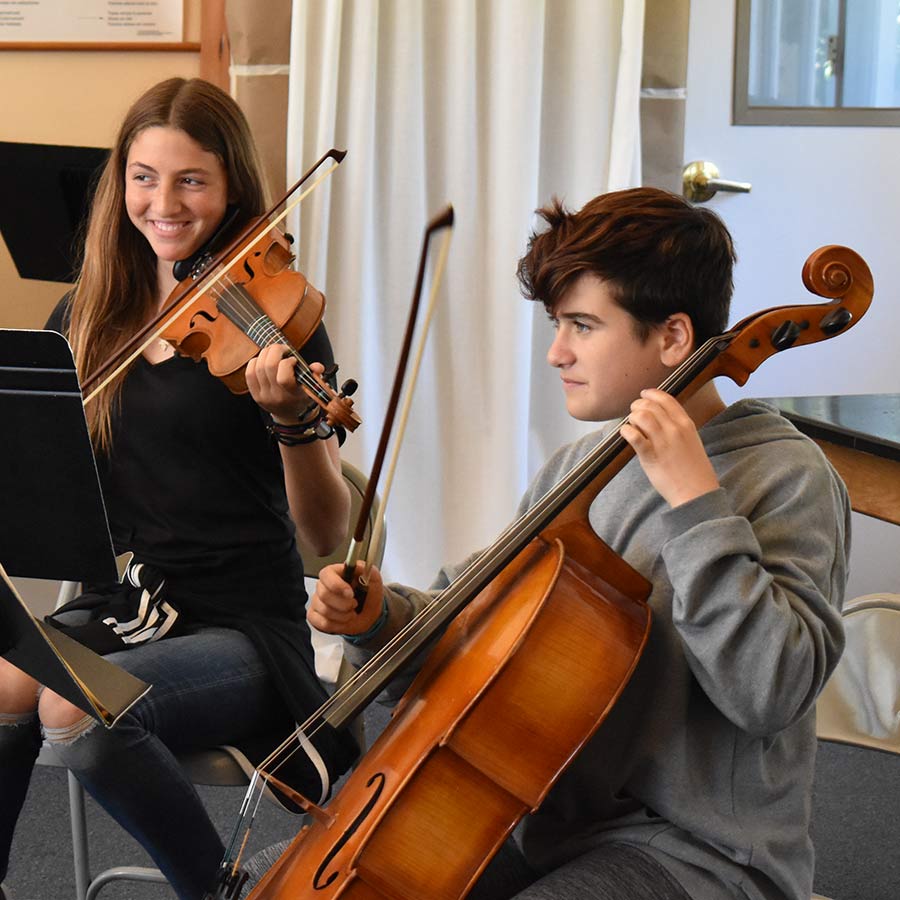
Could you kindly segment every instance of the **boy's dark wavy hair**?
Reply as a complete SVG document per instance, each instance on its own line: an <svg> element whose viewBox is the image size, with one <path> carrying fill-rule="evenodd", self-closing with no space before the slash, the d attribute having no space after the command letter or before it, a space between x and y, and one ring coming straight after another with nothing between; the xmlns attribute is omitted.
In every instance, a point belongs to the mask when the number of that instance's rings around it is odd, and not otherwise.
<svg viewBox="0 0 900 900"><path fill-rule="evenodd" d="M710 210L694 206L673 193L647 187L606 193L590 201L578 212L569 212L557 198L537 212L550 227L532 234L525 255L519 260L517 273L524 297L542 302L549 313L582 275L593 274L608 284L616 301L635 319L637 335L645 341L653 327L679 311L689 315L694 326L696 347L726 329L733 286L732 270L736 257L731 236L720 218Z"/></svg>

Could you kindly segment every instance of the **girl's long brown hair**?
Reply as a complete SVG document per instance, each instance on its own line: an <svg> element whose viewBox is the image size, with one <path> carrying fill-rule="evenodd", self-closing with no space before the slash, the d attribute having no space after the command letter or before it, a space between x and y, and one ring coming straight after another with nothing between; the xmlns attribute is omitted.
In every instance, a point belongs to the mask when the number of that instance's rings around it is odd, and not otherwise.
<svg viewBox="0 0 900 900"><path fill-rule="evenodd" d="M128 218L125 206L125 167L130 147L138 134L148 127L167 126L183 130L203 148L219 157L226 171L229 203L239 206L243 222L260 215L266 210L267 194L258 154L246 119L232 97L205 80L175 78L158 83L139 98L127 112L111 154L99 178L86 231L83 263L71 297L68 333L78 371L85 378L155 314L158 302L157 259L150 245ZM85 407L89 430L96 449L110 450L113 410L120 394L123 377L117 378Z"/></svg>

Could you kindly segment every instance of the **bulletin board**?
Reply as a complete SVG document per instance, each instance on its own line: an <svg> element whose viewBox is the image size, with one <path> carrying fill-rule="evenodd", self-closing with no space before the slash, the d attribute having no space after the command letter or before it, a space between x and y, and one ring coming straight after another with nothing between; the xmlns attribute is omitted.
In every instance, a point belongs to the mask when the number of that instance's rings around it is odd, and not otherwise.
<svg viewBox="0 0 900 900"><path fill-rule="evenodd" d="M184 41L184 0L0 0L0 49L111 49L183 50L200 48L198 44L189 44Z"/></svg>

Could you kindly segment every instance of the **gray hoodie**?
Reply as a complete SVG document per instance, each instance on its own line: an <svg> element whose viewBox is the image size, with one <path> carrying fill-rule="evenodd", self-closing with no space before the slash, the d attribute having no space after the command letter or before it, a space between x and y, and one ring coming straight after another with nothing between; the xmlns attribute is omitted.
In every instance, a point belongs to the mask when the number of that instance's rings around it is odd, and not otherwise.
<svg viewBox="0 0 900 900"><path fill-rule="evenodd" d="M744 399L713 418L699 431L722 488L670 510L633 459L596 498L590 509L590 526L610 547L652 582L653 623L647 645L633 676L605 722L553 788L540 809L521 823L518 836L528 861L540 869L553 869L603 841L628 841L651 853L694 898L771 900L808 900L812 890L813 852L808 832L815 745L814 703L844 648L840 616L849 554L849 506L844 486L818 448L767 404ZM396 584L387 589L389 620L369 642L346 648L352 661L361 662L394 634L465 566L443 568L429 594ZM521 502L521 515L604 437L599 431L559 450L541 470Z"/></svg>

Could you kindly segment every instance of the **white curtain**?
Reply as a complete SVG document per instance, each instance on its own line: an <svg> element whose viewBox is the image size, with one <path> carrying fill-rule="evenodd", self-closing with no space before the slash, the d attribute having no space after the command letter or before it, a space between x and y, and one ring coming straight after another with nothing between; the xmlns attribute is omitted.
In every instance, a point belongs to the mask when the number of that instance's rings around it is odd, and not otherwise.
<svg viewBox="0 0 900 900"><path fill-rule="evenodd" d="M291 229L296 234L301 270L329 297L325 319L341 368L339 377L359 380L356 406L365 423L344 443L343 456L368 472L376 449L410 301L424 224L450 201L457 221L438 306L428 341L387 512L388 547L383 568L387 578L424 587L444 561L454 561L492 541L509 520L531 475L551 451L586 430L566 416L558 376L544 361L552 332L541 307L520 297L514 270L536 221L532 212L558 194L573 209L603 191L639 184L639 94L645 0L294 0L288 132L288 183L293 183L328 147L347 148L347 160L303 203Z"/></svg>

